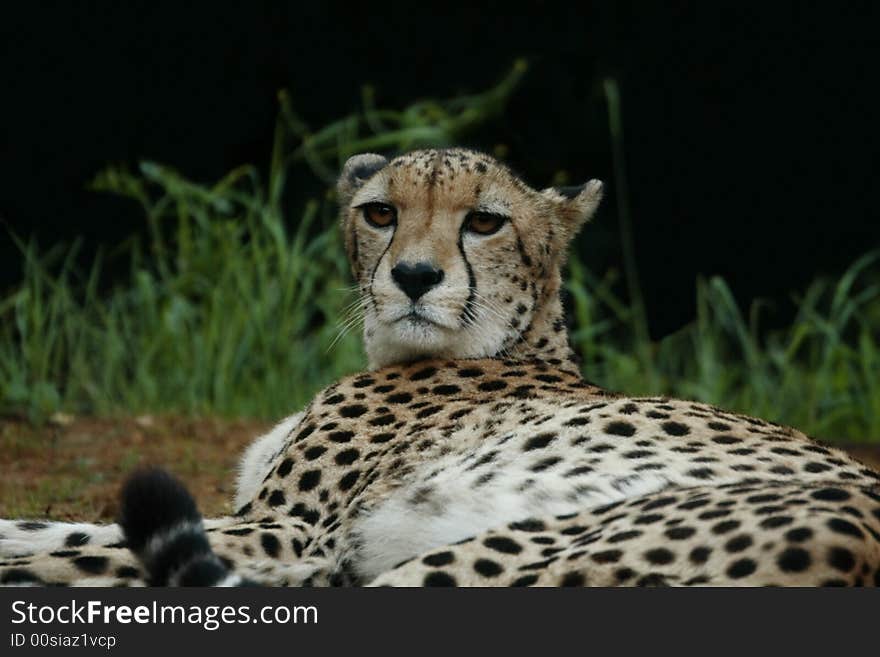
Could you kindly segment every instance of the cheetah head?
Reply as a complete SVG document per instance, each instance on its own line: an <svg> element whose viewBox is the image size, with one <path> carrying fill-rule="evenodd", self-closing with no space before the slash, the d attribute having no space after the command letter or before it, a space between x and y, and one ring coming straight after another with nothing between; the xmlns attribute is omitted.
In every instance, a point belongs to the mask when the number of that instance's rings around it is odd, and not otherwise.
<svg viewBox="0 0 880 657"><path fill-rule="evenodd" d="M506 167L485 154L462 149L414 151L389 161L377 154L356 155L347 161L337 184L346 249L361 295L366 350L372 367L426 358L538 357L548 359L570 357L559 298L561 268L569 241L595 210L602 196L602 184L595 179L578 188L532 190Z"/></svg>

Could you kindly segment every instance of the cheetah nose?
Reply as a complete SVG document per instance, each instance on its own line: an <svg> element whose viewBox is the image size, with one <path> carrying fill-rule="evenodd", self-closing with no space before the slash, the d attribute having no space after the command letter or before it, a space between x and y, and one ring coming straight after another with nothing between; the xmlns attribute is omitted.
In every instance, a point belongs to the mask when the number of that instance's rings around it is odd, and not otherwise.
<svg viewBox="0 0 880 657"><path fill-rule="evenodd" d="M396 265L391 271L391 276L399 288L414 302L435 286L441 282L444 276L443 270L436 268L427 262L420 262L413 264L402 262Z"/></svg>

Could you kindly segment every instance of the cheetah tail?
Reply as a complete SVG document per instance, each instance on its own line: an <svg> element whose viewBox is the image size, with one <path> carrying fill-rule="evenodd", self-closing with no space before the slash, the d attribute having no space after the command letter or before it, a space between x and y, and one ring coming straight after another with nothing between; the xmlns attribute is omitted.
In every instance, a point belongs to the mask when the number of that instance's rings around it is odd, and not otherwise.
<svg viewBox="0 0 880 657"><path fill-rule="evenodd" d="M131 476L123 488L119 523L129 547L144 566L149 584L153 586L239 586L252 583L230 571L212 550L202 523L202 519L195 502L186 488L166 471L155 468L140 471Z"/></svg>

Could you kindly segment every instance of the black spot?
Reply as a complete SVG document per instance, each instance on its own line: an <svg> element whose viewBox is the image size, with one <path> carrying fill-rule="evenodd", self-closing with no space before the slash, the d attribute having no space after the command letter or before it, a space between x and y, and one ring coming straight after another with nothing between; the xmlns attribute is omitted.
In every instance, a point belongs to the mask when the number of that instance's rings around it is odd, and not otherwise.
<svg viewBox="0 0 880 657"><path fill-rule="evenodd" d="M696 564L702 564L706 562L711 554L712 550L707 547L697 547L692 550L689 555L690 561Z"/></svg>
<svg viewBox="0 0 880 657"><path fill-rule="evenodd" d="M556 434L550 433L543 433L530 438L524 445L524 451L529 451L544 448L556 438Z"/></svg>
<svg viewBox="0 0 880 657"><path fill-rule="evenodd" d="M337 404L345 400L345 396L342 394L335 394L325 399L325 403L333 405Z"/></svg>
<svg viewBox="0 0 880 657"><path fill-rule="evenodd" d="M673 527L666 530L664 533L666 537L672 540L684 540L689 538L695 534L696 530L690 527Z"/></svg>
<svg viewBox="0 0 880 657"><path fill-rule="evenodd" d="M425 576L422 584L426 587L453 587L457 586L456 580L450 575L441 571L434 571Z"/></svg>
<svg viewBox="0 0 880 657"><path fill-rule="evenodd" d="M540 472L545 470L560 462L562 459L558 457L548 457L538 462L529 469L533 472Z"/></svg>
<svg viewBox="0 0 880 657"><path fill-rule="evenodd" d="M0 584L36 584L38 585L43 583L41 579L34 574L27 570L22 568L11 568L4 571L0 577Z"/></svg>
<svg viewBox="0 0 880 657"><path fill-rule="evenodd" d="M101 574L106 571L109 562L107 558L102 556L82 556L74 559L73 562L76 567L84 572L91 574Z"/></svg>
<svg viewBox="0 0 880 657"><path fill-rule="evenodd" d="M315 429L315 424L309 424L297 434L294 442L299 443L313 433Z"/></svg>
<svg viewBox="0 0 880 657"><path fill-rule="evenodd" d="M861 529L855 525L843 519L837 518L833 518L828 521L828 527L834 532L860 538L864 538L864 534Z"/></svg>
<svg viewBox="0 0 880 657"><path fill-rule="evenodd" d="M690 433L690 428L686 425L682 423L673 421L667 421L661 425L665 433L674 436L683 436Z"/></svg>
<svg viewBox="0 0 880 657"><path fill-rule="evenodd" d="M756 504L764 504L764 503L777 501L781 499L781 496L776 494L760 494L747 497L745 502Z"/></svg>
<svg viewBox="0 0 880 657"><path fill-rule="evenodd" d="M342 491L346 491L350 489L355 483L359 477L360 471L358 470L353 470L348 473L341 478L339 482L339 489Z"/></svg>
<svg viewBox="0 0 880 657"><path fill-rule="evenodd" d="M442 552L425 556L421 561L426 565L434 567L439 567L453 563L455 559L453 552L449 551Z"/></svg>
<svg viewBox="0 0 880 657"><path fill-rule="evenodd" d="M788 548L779 555L777 560L777 564L780 569L785 572L803 572L810 566L811 560L808 552L800 548Z"/></svg>
<svg viewBox="0 0 880 657"><path fill-rule="evenodd" d="M413 397L410 393L403 392L390 395L386 398L386 402L393 404L404 404L408 403L412 401Z"/></svg>
<svg viewBox="0 0 880 657"><path fill-rule="evenodd" d="M16 524L16 527L21 530L28 531L35 531L39 530L44 529L48 526L46 523L38 521L21 521Z"/></svg>
<svg viewBox="0 0 880 657"><path fill-rule="evenodd" d="M760 526L765 529L771 529L781 527L792 523L794 518L787 516L772 516L761 520Z"/></svg>
<svg viewBox="0 0 880 657"><path fill-rule="evenodd" d="M510 538L499 536L491 536L484 540L483 544L490 549L507 554L517 554L522 551L522 547Z"/></svg>
<svg viewBox="0 0 880 657"><path fill-rule="evenodd" d="M566 587L581 587L585 585L586 580L583 574L577 571L573 571L566 574L562 579L559 586Z"/></svg>
<svg viewBox="0 0 880 657"><path fill-rule="evenodd" d="M597 552L591 555L591 559L597 563L603 564L608 563L616 563L622 557L623 553L621 550L604 550L606 551Z"/></svg>
<svg viewBox="0 0 880 657"><path fill-rule="evenodd" d="M836 488L823 488L812 493L811 498L822 501L844 501L850 499L851 495L847 491Z"/></svg>
<svg viewBox="0 0 880 657"><path fill-rule="evenodd" d="M251 534L255 530L249 527L244 528L232 529L223 530L222 533L226 535L243 536Z"/></svg>
<svg viewBox="0 0 880 657"><path fill-rule="evenodd" d="M652 510L673 504L678 500L674 497L662 497L652 501L644 505L642 508L643 511L647 511Z"/></svg>
<svg viewBox="0 0 880 657"><path fill-rule="evenodd" d="M326 447L318 445L309 448L305 451L304 455L306 459L311 461L318 458L327 451Z"/></svg>
<svg viewBox="0 0 880 657"><path fill-rule="evenodd" d="M633 524L637 524L641 525L646 524L652 524L661 520L665 517L660 514L647 514L639 516L633 520Z"/></svg>
<svg viewBox="0 0 880 657"><path fill-rule="evenodd" d="M458 376L466 378L477 377L481 376L484 374L483 370L476 368L465 368L458 371Z"/></svg>
<svg viewBox="0 0 880 657"><path fill-rule="evenodd" d="M609 543L616 543L626 541L640 536L644 533L639 530L630 530L628 531L620 532L609 537L608 540Z"/></svg>
<svg viewBox="0 0 880 657"><path fill-rule="evenodd" d="M359 458L360 453L357 449L351 448L337 453L334 459L338 465L349 465Z"/></svg>
<svg viewBox="0 0 880 657"><path fill-rule="evenodd" d="M313 489L320 483L321 477L321 470L311 470L303 473L300 478L298 485L299 491L308 491Z"/></svg>
<svg viewBox="0 0 880 657"><path fill-rule="evenodd" d="M286 501L284 493L282 490L275 490L270 495L267 502L269 506L274 507L284 505Z"/></svg>
<svg viewBox="0 0 880 657"><path fill-rule="evenodd" d="M792 529L785 533L785 538L789 541L799 543L809 540L813 535L813 530L807 527L801 527Z"/></svg>
<svg viewBox="0 0 880 657"><path fill-rule="evenodd" d="M674 554L666 548L654 548L644 553L644 558L649 562L656 565L662 565L670 563L675 559Z"/></svg>
<svg viewBox="0 0 880 657"><path fill-rule="evenodd" d="M710 504L710 500L706 499L696 499L694 500L690 500L682 503L676 508L683 510L690 510L699 508L706 505Z"/></svg>
<svg viewBox="0 0 880 657"><path fill-rule="evenodd" d="M511 530L515 530L527 532L540 532L545 530L546 528L545 524L541 521L536 519L527 519L527 520L515 522L508 525Z"/></svg>
<svg viewBox="0 0 880 657"><path fill-rule="evenodd" d="M264 551L269 557L276 558L280 551L280 542L276 536L267 532L263 532L260 537L260 542Z"/></svg>
<svg viewBox="0 0 880 657"><path fill-rule="evenodd" d="M115 572L116 576L123 579L129 579L136 578L140 577L140 573L138 569L130 566L120 566Z"/></svg>
<svg viewBox="0 0 880 657"><path fill-rule="evenodd" d="M363 405L358 404L354 405L349 405L341 407L339 410L340 415L347 418L351 418L358 417L362 415L368 411L367 407Z"/></svg>
<svg viewBox="0 0 880 657"><path fill-rule="evenodd" d="M277 472L278 477L286 477L290 472L292 468L293 464L293 460L289 458L285 458L278 467Z"/></svg>
<svg viewBox="0 0 880 657"><path fill-rule="evenodd" d="M715 473L712 469L708 468L696 468L686 472L687 475L700 479L709 479L713 477Z"/></svg>
<svg viewBox="0 0 880 657"><path fill-rule="evenodd" d="M728 576L733 579L740 579L748 576L755 572L757 568L757 564L752 559L744 558L733 562L726 571Z"/></svg>
<svg viewBox="0 0 880 657"><path fill-rule="evenodd" d="M478 559L474 564L474 570L481 575L488 578L495 577L502 573L503 569L501 565L493 561L486 559Z"/></svg>
<svg viewBox="0 0 880 657"><path fill-rule="evenodd" d="M850 572L855 566L855 558L852 552L846 548L835 547L830 550L828 559L828 563L834 568L843 572Z"/></svg>
<svg viewBox="0 0 880 657"><path fill-rule="evenodd" d="M636 429L631 423L620 421L614 421L607 424L604 429L605 433L618 436L629 437L635 434Z"/></svg>
<svg viewBox="0 0 880 657"><path fill-rule="evenodd" d="M750 535L742 534L727 541L725 548L728 552L733 553L740 552L748 548L754 543Z"/></svg>
<svg viewBox="0 0 880 657"><path fill-rule="evenodd" d="M731 531L738 528L741 524L740 521L734 520L729 520L718 523L712 527L712 532L717 535L723 534Z"/></svg>
<svg viewBox="0 0 880 657"><path fill-rule="evenodd" d="M650 573L637 580L636 585L640 587L655 587L668 586L668 583L664 575L657 573Z"/></svg>
<svg viewBox="0 0 880 657"><path fill-rule="evenodd" d="M393 414L385 414L378 417L371 419L369 423L374 426L385 426L395 422L396 418Z"/></svg>
<svg viewBox="0 0 880 657"><path fill-rule="evenodd" d="M482 391L486 391L488 392L501 390L507 387L507 383L501 380L491 380L479 384L478 389Z"/></svg>
<svg viewBox="0 0 880 657"><path fill-rule="evenodd" d="M350 431L334 431L329 434L328 437L329 440L334 442L341 443L349 442L354 436L354 432Z"/></svg>
<svg viewBox="0 0 880 657"><path fill-rule="evenodd" d="M815 462L809 462L804 466L804 470L811 473L818 473L827 471L831 469L831 466L823 463Z"/></svg>
<svg viewBox="0 0 880 657"><path fill-rule="evenodd" d="M529 574L521 577L513 581L510 586L513 587L521 587L530 586L538 581L538 576L533 574Z"/></svg>
<svg viewBox="0 0 880 657"><path fill-rule="evenodd" d="M414 373L409 377L411 381L423 380L431 377L437 373L437 368L429 366L419 370Z"/></svg>
<svg viewBox="0 0 880 657"><path fill-rule="evenodd" d="M88 534L81 532L73 532L66 537L64 544L68 547L77 547L85 545L90 542L90 537Z"/></svg>
<svg viewBox="0 0 880 657"><path fill-rule="evenodd" d="M459 393L461 390L460 386L450 384L442 385L435 386L432 390L433 394L444 395L451 395Z"/></svg>

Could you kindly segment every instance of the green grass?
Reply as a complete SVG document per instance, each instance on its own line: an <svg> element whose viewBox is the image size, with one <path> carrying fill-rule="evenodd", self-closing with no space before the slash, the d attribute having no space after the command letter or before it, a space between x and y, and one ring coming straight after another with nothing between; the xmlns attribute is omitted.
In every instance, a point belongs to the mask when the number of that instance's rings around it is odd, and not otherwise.
<svg viewBox="0 0 880 657"><path fill-rule="evenodd" d="M526 67L519 62L497 86L482 94L445 101L420 101L401 111L377 110L370 89L365 89L363 110L313 132L296 115L282 92L275 143L265 179L254 166L239 167L212 186L193 182L166 166L144 161L136 173L117 167L102 171L93 182L94 189L130 197L142 206L147 238L131 240L114 258L126 262L127 274L108 280L101 255L85 273L75 267L77 245L44 249L22 240L22 279L0 302L0 412L23 413L38 423L57 411L99 415L159 412L276 418L304 405L317 389L344 374L361 369L365 362L356 330L336 339L347 306L354 300L330 194L288 210L281 203L304 178L316 175L328 184L347 156L363 150L400 151L415 147L453 144L500 113ZM723 279L700 280L696 286L697 316L692 324L658 342L649 341L634 262L624 263L629 303L617 297L614 273L596 275L572 253L567 286L574 300L574 344L583 355L586 378L613 389L638 394L663 394L696 399L796 426L819 437L849 441L880 439L880 271L877 254L864 256L837 280L817 280L798 297L797 319L786 329L769 333L761 329L759 303L744 317ZM605 82L618 183L624 183L617 85ZM629 240L638 223L622 216L622 240Z"/></svg>

